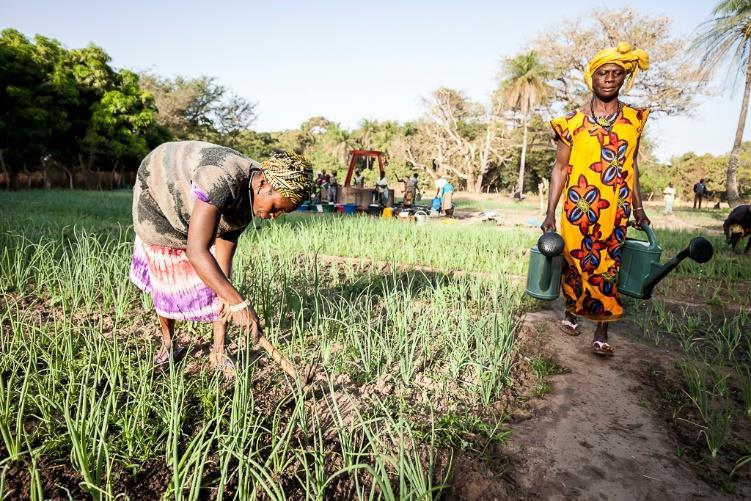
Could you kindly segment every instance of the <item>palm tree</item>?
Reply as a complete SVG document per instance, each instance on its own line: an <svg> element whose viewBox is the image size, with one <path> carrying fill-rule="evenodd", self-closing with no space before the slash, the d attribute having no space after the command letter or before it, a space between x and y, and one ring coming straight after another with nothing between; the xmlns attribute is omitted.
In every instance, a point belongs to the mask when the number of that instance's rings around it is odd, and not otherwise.
<svg viewBox="0 0 751 501"><path fill-rule="evenodd" d="M501 83L501 89L509 106L520 111L522 116L523 136L518 182L516 189L520 196L523 194L523 188L528 137L528 122L532 111L548 97L550 88L546 81L550 78L550 72L543 64L534 50L506 60L504 67L505 78Z"/></svg>
<svg viewBox="0 0 751 501"><path fill-rule="evenodd" d="M734 207L740 204L736 175L739 153L742 141L751 90L751 0L723 0L713 10L713 18L702 24L699 33L693 43L693 49L702 54L702 64L709 73L729 60L732 68L745 73L745 84L736 133L727 168L726 185L727 200L730 206Z"/></svg>

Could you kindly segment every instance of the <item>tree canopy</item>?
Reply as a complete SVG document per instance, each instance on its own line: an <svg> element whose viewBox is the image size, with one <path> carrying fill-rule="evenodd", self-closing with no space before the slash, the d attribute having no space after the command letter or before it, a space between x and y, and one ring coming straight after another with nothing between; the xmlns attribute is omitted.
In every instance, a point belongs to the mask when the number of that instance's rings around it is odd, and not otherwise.
<svg viewBox="0 0 751 501"><path fill-rule="evenodd" d="M151 95L140 87L138 76L127 70L118 71L109 66L110 59L104 50L94 44L82 49L66 50L58 41L38 35L31 41L16 30L8 29L0 33L0 167L7 172L38 166L44 159L71 166L85 164L89 167L114 169L123 162L134 165L152 148L169 137L167 131L155 122L156 109Z"/></svg>
<svg viewBox="0 0 751 501"><path fill-rule="evenodd" d="M10 180L14 174L59 165L73 181L72 171L135 172L143 155L165 140L197 139L227 145L261 161L277 150L292 150L307 155L317 171L344 171L349 151L356 148L381 150L387 153L389 177L420 171L428 178L449 177L460 189L514 192L522 187L532 189L551 172L555 149L548 119L581 104L588 92L582 78L583 67L596 50L626 41L647 51L652 62L649 70L640 74L626 100L635 105L648 106L662 115L687 113L706 85L694 62L682 56L690 41L672 34L670 18L645 15L631 9L599 9L584 17L564 21L536 36L525 50L502 60L494 91L483 100L472 99L459 89L438 86L424 98L422 114L404 123L363 119L355 128L346 128L329 117L313 116L295 128L276 131L255 131L256 103L231 91L211 76L169 78L149 73L138 74L111 66L108 54L96 45L69 50L56 41L39 35L30 40L16 30L4 30L0 37L0 168ZM675 158L670 166L658 164L649 156L651 138L648 130L640 150L646 185L662 183L674 165L685 165ZM709 170L710 189L719 178L714 171L717 157L696 157L693 161ZM739 156L739 190L751 190L745 174L751 157ZM376 172L364 172L368 182L375 181Z"/></svg>

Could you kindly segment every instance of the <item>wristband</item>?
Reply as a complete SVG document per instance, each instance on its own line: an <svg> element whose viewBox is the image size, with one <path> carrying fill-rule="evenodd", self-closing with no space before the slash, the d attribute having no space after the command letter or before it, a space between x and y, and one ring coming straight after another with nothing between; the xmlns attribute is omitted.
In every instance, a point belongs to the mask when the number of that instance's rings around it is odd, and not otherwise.
<svg viewBox="0 0 751 501"><path fill-rule="evenodd" d="M634 211L639 211L640 209L643 213L644 211L645 210L641 207L636 207L638 208L634 208Z"/></svg>
<svg viewBox="0 0 751 501"><path fill-rule="evenodd" d="M247 308L250 306L250 303L247 299L241 303L235 305L229 306L226 307L228 312L237 312Z"/></svg>

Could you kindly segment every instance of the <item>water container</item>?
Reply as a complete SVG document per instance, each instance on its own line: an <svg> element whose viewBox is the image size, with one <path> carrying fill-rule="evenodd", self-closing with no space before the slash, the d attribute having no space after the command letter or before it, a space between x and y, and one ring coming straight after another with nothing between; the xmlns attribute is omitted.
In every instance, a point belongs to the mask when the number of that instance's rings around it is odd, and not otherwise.
<svg viewBox="0 0 751 501"><path fill-rule="evenodd" d="M381 212L381 217L385 219L389 219L393 217L393 209L390 207L384 207L382 214Z"/></svg>
<svg viewBox="0 0 751 501"><path fill-rule="evenodd" d="M530 258L528 271L526 293L535 298L545 300L552 300L558 297L560 285L562 268L562 256L565 246L563 238L554 231L548 231L539 237L537 245L530 249Z"/></svg>
<svg viewBox="0 0 751 501"><path fill-rule="evenodd" d="M415 218L416 224L421 225L426 223L427 221L427 217L428 217L426 212L421 210L418 210L415 214Z"/></svg>
<svg viewBox="0 0 751 501"><path fill-rule="evenodd" d="M441 211L442 199L437 197L432 199L432 204L431 209L435 211Z"/></svg>
<svg viewBox="0 0 751 501"><path fill-rule="evenodd" d="M661 267L660 261L662 249L658 246L654 232L649 225L643 225L642 230L647 234L648 242L627 238L621 248L621 265L618 277L618 289L620 293L639 299L645 298L644 287L650 274Z"/></svg>
<svg viewBox="0 0 751 501"><path fill-rule="evenodd" d="M357 212L358 205L356 204L344 204L344 213L347 214L356 214Z"/></svg>

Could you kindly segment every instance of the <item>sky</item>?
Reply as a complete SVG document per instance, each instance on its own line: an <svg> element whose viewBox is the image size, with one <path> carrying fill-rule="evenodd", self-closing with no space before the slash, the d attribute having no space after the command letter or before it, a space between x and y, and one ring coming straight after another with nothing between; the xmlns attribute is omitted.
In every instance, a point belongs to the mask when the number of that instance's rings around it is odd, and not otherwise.
<svg viewBox="0 0 751 501"><path fill-rule="evenodd" d="M409 121L422 114L421 98L442 86L459 89L475 100L486 100L495 86L501 60L520 51L539 34L604 5L613 8L629 6L640 12L672 17L674 35L691 35L700 23L708 19L717 0L633 0L629 2L575 1L442 0L314 1L223 1L163 0L116 2L108 0L0 0L0 29L15 28L30 37L38 33L58 40L69 49L98 44L112 57L112 66L168 76L211 76L237 94L258 103L255 130L278 130L298 127L307 118L320 115L353 129L362 119ZM742 95L742 81L734 92L722 84L728 73L719 74L708 97L700 99L692 116L655 118L648 126L658 159L665 161L686 152L721 154L731 149Z"/></svg>

